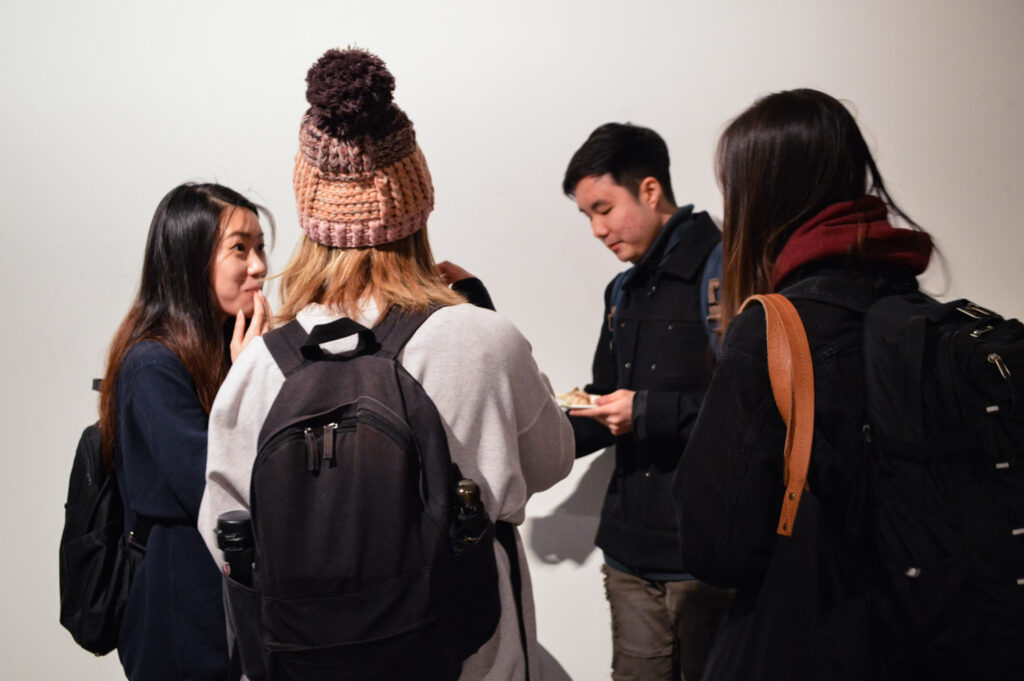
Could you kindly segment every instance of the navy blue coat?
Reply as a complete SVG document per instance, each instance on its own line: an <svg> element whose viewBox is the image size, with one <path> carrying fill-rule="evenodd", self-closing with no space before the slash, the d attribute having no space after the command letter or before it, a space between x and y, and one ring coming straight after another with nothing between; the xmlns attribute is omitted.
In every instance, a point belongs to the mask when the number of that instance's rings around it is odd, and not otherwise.
<svg viewBox="0 0 1024 681"><path fill-rule="evenodd" d="M585 417L572 418L578 457L615 444L615 466L602 509L596 544L614 561L637 574L682 575L687 570L682 561L671 484L712 373L714 358L707 334L702 303L704 267L722 236L706 212L692 212L692 206L684 206L673 215L643 258L623 276L620 303L613 301L614 280L605 290L605 312L593 364L593 381L584 388L589 393L607 394L621 388L635 390L632 432L614 438L606 426Z"/></svg>
<svg viewBox="0 0 1024 681"><path fill-rule="evenodd" d="M134 577L119 638L118 652L128 678L141 681L212 680L222 681L227 677L228 659L220 574L195 526L205 483L208 416L200 403L191 376L180 361L166 346L156 342L141 342L126 353L116 388L117 414L115 469L126 508L125 533L133 528L140 514L154 523L148 538L145 558Z"/></svg>

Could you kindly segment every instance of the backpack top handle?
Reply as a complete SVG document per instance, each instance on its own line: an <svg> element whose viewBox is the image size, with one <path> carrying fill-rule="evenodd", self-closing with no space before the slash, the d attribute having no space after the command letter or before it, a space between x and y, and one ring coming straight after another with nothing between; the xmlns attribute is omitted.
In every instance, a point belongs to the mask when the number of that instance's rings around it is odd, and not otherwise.
<svg viewBox="0 0 1024 681"><path fill-rule="evenodd" d="M334 358L345 359L366 354L373 354L380 346L372 330L347 317L342 317L332 322L315 326L310 332L301 346L301 355L311 361ZM354 350L333 355L329 355L322 350L320 345L358 334L358 344Z"/></svg>

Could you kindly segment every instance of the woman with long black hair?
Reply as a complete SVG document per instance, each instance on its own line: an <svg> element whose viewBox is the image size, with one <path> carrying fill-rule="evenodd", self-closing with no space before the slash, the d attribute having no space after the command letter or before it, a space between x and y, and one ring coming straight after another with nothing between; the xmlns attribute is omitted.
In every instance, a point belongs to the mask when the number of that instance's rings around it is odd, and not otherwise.
<svg viewBox="0 0 1024 681"><path fill-rule="evenodd" d="M269 328L269 309L261 291L267 268L260 214L273 226L269 213L230 188L215 184L183 184L170 191L157 206L149 231L138 295L112 341L100 402L104 462L114 470L125 506L125 532L145 547L145 558L135 573L119 637L118 652L128 679L145 681L182 680L223 681L229 670L220 576L195 526L204 484L209 409L231 363L248 343Z"/></svg>
<svg viewBox="0 0 1024 681"><path fill-rule="evenodd" d="M717 168L724 199L722 310L726 333L720 360L678 471L675 485L684 559L694 576L718 586L738 589L734 606L723 626L704 679L869 679L920 678L914 670L896 670L874 626L869 601L873 576L867 479L870 473L864 430L865 371L862 347L864 316L857 306L891 291L913 291L932 254L932 240L894 203L854 118L841 102L820 91L805 89L774 93L759 100L728 125L718 144ZM820 534L811 559L831 572L782 575L785 594L772 593L780 601L762 620L754 616L763 594L781 583L764 579L779 543L776 531L785 489L783 455L787 434L769 383L764 310L757 304L739 311L749 295L781 292L793 301L806 329L814 368L815 401L813 445L807 482L820 507ZM826 614L808 627L798 604L816 600ZM889 216L901 218L907 228L894 228ZM808 521L804 506L797 524Z"/></svg>

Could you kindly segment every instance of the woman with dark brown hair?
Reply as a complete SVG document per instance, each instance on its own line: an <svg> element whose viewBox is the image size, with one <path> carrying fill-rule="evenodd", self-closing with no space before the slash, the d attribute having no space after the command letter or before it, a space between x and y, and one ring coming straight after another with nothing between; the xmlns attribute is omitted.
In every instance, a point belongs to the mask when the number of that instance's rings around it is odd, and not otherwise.
<svg viewBox="0 0 1024 681"><path fill-rule="evenodd" d="M705 679L848 679L917 678L913 670L898 669L881 648L867 604L872 574L866 505L867 448L862 430L865 394L862 346L863 315L858 306L889 291L916 289L916 277L926 269L932 252L931 239L893 202L855 120L842 103L822 92L806 89L775 93L760 99L727 127L718 144L717 168L724 199L723 325L726 333L720 361L676 476L675 488L685 562L695 576L714 585L738 589L735 604L721 631ZM782 605L769 625L749 625L776 543L776 528L783 496L783 455L786 432L769 384L764 310L758 305L739 310L747 296L783 292L796 306L809 337L816 387L814 437L808 483L820 505L826 540L817 545L820 563L835 566L837 587L821 599L833 618L808 629L794 623L796 605ZM791 585L795 592L818 589L816 580ZM901 218L909 228L894 228L889 216ZM746 652L761 649L755 663Z"/></svg>
<svg viewBox="0 0 1024 681"><path fill-rule="evenodd" d="M135 573L118 640L118 652L127 677L134 680L224 680L229 669L220 577L195 526L204 484L209 409L230 365L248 343L269 328L269 309L261 291L266 271L264 236L258 216L267 212L233 190L216 184L184 184L170 191L158 205L150 227L138 295L112 341L100 402L104 462L113 467L125 507L125 532L133 543L144 545L146 556Z"/></svg>

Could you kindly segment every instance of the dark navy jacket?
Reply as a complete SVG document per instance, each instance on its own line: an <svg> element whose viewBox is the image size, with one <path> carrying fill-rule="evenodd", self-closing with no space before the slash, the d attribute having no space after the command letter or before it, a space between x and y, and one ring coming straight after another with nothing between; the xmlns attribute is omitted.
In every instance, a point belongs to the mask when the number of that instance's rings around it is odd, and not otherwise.
<svg viewBox="0 0 1024 681"><path fill-rule="evenodd" d="M615 439L605 426L586 418L571 418L576 437L577 457L615 444L616 465L603 506L596 543L612 561L637 574L681 575L686 572L682 562L671 489L672 480L711 376L714 361L701 304L703 267L722 236L706 212L693 213L691 205L679 209L669 220L647 253L621 280L621 299L612 313L614 281L605 291L605 312L593 365L593 382L585 387L586 392L606 394L618 389L635 390L632 432Z"/></svg>
<svg viewBox="0 0 1024 681"><path fill-rule="evenodd" d="M128 678L136 681L223 680L227 677L228 659L220 574L195 526L205 483L208 416L201 405L190 374L170 350L158 342L142 342L125 355L117 386L117 424L115 460L118 482L126 507L126 533L135 526L137 515L143 515L153 523L146 546L146 556L135 575L120 632L118 652Z"/></svg>

